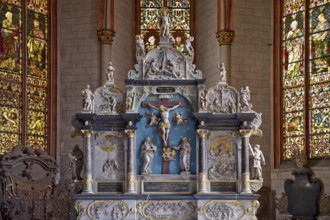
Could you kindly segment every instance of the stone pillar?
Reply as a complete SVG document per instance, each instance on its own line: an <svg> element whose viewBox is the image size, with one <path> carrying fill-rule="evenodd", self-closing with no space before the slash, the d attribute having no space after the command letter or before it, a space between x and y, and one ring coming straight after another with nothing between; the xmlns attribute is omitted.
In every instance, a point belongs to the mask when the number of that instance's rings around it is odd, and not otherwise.
<svg viewBox="0 0 330 220"><path fill-rule="evenodd" d="M97 31L98 36L100 43L100 73L101 85L105 84L106 80L107 82L106 75L106 70L109 62L111 61L112 47L113 38L115 37L115 32L110 30L111 29L102 29Z"/></svg>
<svg viewBox="0 0 330 220"><path fill-rule="evenodd" d="M227 73L227 83L231 85L231 45L234 39L234 34L232 22L233 18L232 14L232 10L233 0L217 0L218 11L217 20L217 31L216 35L219 45L220 49L220 58L219 63L224 63Z"/></svg>
<svg viewBox="0 0 330 220"><path fill-rule="evenodd" d="M128 138L127 159L127 182L126 193L129 194L135 194L137 193L136 188L136 162L134 150L134 144L135 130L125 130L126 135L127 133Z"/></svg>
<svg viewBox="0 0 330 220"><path fill-rule="evenodd" d="M207 161L206 138L207 130L203 129L198 129L197 131L199 138L199 148L198 169L199 167L198 174L198 181L199 185L198 189L198 193L208 193L209 191L208 186L207 167Z"/></svg>
<svg viewBox="0 0 330 220"><path fill-rule="evenodd" d="M106 81L106 71L108 63L111 61L112 47L113 38L115 37L114 24L114 0L99 0L99 26L97 32L98 37L100 44L100 82L102 86Z"/></svg>
<svg viewBox="0 0 330 220"><path fill-rule="evenodd" d="M242 137L242 180L242 192L240 193L252 193L250 183L250 176L249 157L249 139L251 135L252 131L248 129L239 130Z"/></svg>
<svg viewBox="0 0 330 220"><path fill-rule="evenodd" d="M219 63L224 63L227 73L227 83L230 84L231 84L231 45L234 39L234 31L229 31L223 30L219 32L218 32L216 36L219 44L220 50L220 59Z"/></svg>
<svg viewBox="0 0 330 220"><path fill-rule="evenodd" d="M92 131L90 130L83 130L80 132L82 132L84 140L84 179L83 190L82 194L94 194L92 186L93 181L92 174L92 154L91 139L91 135Z"/></svg>

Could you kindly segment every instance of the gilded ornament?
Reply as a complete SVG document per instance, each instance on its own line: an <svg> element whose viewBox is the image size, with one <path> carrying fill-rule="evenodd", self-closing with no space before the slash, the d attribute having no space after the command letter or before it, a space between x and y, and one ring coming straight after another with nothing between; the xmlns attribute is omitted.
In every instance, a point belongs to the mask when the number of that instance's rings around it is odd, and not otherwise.
<svg viewBox="0 0 330 220"><path fill-rule="evenodd" d="M115 32L108 29L100 29L102 30L97 30L97 32L98 38L101 44L108 44L112 45L113 39L115 36Z"/></svg>
<svg viewBox="0 0 330 220"><path fill-rule="evenodd" d="M216 35L218 42L220 46L223 45L231 45L233 42L235 36L235 32L233 31L221 31L216 34Z"/></svg>

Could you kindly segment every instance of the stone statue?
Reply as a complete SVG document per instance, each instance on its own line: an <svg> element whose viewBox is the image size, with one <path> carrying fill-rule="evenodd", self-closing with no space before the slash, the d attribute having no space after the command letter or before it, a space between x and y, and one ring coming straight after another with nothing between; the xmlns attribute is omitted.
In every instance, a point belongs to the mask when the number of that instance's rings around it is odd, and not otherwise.
<svg viewBox="0 0 330 220"><path fill-rule="evenodd" d="M192 43L194 39L194 37L190 36L186 39L185 43L184 52L187 56L188 56L192 58L194 58L194 49L192 45Z"/></svg>
<svg viewBox="0 0 330 220"><path fill-rule="evenodd" d="M160 36L165 38L169 38L170 36L170 32L171 24L170 17L168 15L168 10L166 9L164 9L161 11L161 15L159 19L160 23Z"/></svg>
<svg viewBox="0 0 330 220"><path fill-rule="evenodd" d="M81 94L83 97L83 110L86 111L92 111L93 107L93 100L95 96L90 89L90 85L88 85L87 84L86 89L84 89L81 93Z"/></svg>
<svg viewBox="0 0 330 220"><path fill-rule="evenodd" d="M249 145L251 156L250 154L252 162L250 166L251 172L251 179L263 180L262 175L262 169L261 164L265 166L266 164L264 156L261 150L260 149L260 145L256 144L252 149L251 145Z"/></svg>
<svg viewBox="0 0 330 220"><path fill-rule="evenodd" d="M107 67L107 81L109 81L113 82L114 80L114 73L115 69L112 64L112 62L109 62L108 66Z"/></svg>
<svg viewBox="0 0 330 220"><path fill-rule="evenodd" d="M222 83L226 83L226 71L224 63L220 63L222 64L218 65L219 73L219 82Z"/></svg>
<svg viewBox="0 0 330 220"><path fill-rule="evenodd" d="M241 107L243 111L247 111L251 110L252 106L253 105L249 103L249 102L251 98L250 93L252 92L250 91L248 86L246 86L245 90L242 86L240 93L241 99L240 101Z"/></svg>
<svg viewBox="0 0 330 220"><path fill-rule="evenodd" d="M73 149L69 154L69 158L71 159L69 167L70 171L71 169L72 176L72 180L82 180L82 178L80 175L81 172L83 167L84 161L84 155L82 151L80 150L79 145L75 145Z"/></svg>
<svg viewBox="0 0 330 220"><path fill-rule="evenodd" d="M169 113L170 111L178 108L179 106L180 108L181 103L172 107L173 108L168 108L162 105L159 106L159 108L148 103L148 106L155 109L159 111L161 115L161 121L159 124L159 131L162 137L163 142L164 146L167 146L167 141L169 136L170 130L170 126Z"/></svg>
<svg viewBox="0 0 330 220"><path fill-rule="evenodd" d="M117 102L116 104L116 98L112 96L110 97L109 98L109 111L112 113L116 112L116 106Z"/></svg>
<svg viewBox="0 0 330 220"><path fill-rule="evenodd" d="M206 110L207 106L207 92L208 91L204 90L200 93L200 106L202 110Z"/></svg>
<svg viewBox="0 0 330 220"><path fill-rule="evenodd" d="M129 110L134 110L134 103L136 94L134 93L130 93L132 94L128 94L126 98L126 109Z"/></svg>
<svg viewBox="0 0 330 220"><path fill-rule="evenodd" d="M143 144L141 149L142 165L142 174L146 173L151 174L152 172L151 167L152 169L152 162L154 157L155 151L156 153L157 148L151 141L150 137L147 137Z"/></svg>
<svg viewBox="0 0 330 220"><path fill-rule="evenodd" d="M180 160L181 172L185 172L189 173L190 163L190 157L191 147L189 142L188 141L187 137L183 137L182 140L181 144L177 146L171 147L176 150L180 150Z"/></svg>
<svg viewBox="0 0 330 220"><path fill-rule="evenodd" d="M136 57L141 57L145 56L145 46L143 40L140 35L136 35Z"/></svg>
<svg viewBox="0 0 330 220"><path fill-rule="evenodd" d="M160 120L161 119L157 118L157 117L152 111L151 113L147 112L146 115L149 119L150 117L150 121L149 124L146 125L146 127L155 126L153 125L158 125L158 124Z"/></svg>

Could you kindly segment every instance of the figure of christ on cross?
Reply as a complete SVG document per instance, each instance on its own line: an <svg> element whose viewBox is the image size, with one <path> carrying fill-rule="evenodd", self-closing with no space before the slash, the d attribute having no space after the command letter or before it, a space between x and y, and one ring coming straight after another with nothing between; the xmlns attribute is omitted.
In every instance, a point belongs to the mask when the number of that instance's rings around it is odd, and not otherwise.
<svg viewBox="0 0 330 220"><path fill-rule="evenodd" d="M157 102L153 101L147 102L142 102L142 107L150 107L159 111L161 116L161 121L159 124L159 131L163 141L163 148L167 148L169 143L168 144L170 132L170 111L184 106L188 106L188 102L184 101L180 102L176 101L169 101L165 99L160 100L162 101ZM163 174L168 174L170 173L169 168L169 161L167 161L163 160Z"/></svg>

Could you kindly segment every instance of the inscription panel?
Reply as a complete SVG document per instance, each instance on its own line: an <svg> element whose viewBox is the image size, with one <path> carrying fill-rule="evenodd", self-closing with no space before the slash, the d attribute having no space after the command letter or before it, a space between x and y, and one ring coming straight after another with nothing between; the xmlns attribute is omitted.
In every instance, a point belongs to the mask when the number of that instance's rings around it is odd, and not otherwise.
<svg viewBox="0 0 330 220"><path fill-rule="evenodd" d="M96 184L96 189L97 193L115 194L120 194L124 192L123 182L119 181L120 182L110 181L112 182L106 181L98 181Z"/></svg>
<svg viewBox="0 0 330 220"><path fill-rule="evenodd" d="M142 193L147 194L192 194L190 181L143 181L142 184Z"/></svg>
<svg viewBox="0 0 330 220"><path fill-rule="evenodd" d="M214 181L210 181L210 188L211 192L228 193L232 193L237 191L237 186L236 182L226 182Z"/></svg>

